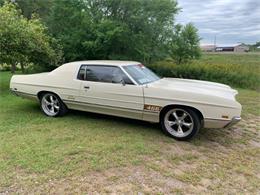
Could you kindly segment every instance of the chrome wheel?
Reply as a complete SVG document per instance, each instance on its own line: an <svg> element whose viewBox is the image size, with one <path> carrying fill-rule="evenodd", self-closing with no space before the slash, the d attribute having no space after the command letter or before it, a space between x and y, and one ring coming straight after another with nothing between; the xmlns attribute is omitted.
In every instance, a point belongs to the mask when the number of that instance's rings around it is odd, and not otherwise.
<svg viewBox="0 0 260 195"><path fill-rule="evenodd" d="M165 115L164 120L164 124L167 131L172 135L176 137L181 138L188 136L193 131L194 125L194 121L191 115L185 110L180 108L175 108L177 109L172 109L168 111Z"/></svg>
<svg viewBox="0 0 260 195"><path fill-rule="evenodd" d="M55 116L59 113L60 109L60 104L59 100L55 95L51 94L46 94L42 97L41 102L42 110L49 116Z"/></svg>

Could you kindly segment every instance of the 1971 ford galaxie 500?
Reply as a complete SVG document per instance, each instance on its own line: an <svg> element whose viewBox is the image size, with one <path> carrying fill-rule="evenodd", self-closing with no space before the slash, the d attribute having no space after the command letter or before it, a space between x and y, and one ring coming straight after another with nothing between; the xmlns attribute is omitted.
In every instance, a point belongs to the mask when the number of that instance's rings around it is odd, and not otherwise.
<svg viewBox="0 0 260 195"><path fill-rule="evenodd" d="M70 109L86 111L136 119L158 123L160 123L164 132L175 139L182 140L186 140L194 136L202 127L207 128L222 128L233 125L240 120L241 106L235 99L237 91L224 84L196 80L192 80L173 78L160 78L154 73L143 65L138 62L126 61L80 61L65 64L48 73L44 73L27 75L14 75L11 79L10 88L16 95L28 98L39 100L43 112L48 116L62 116Z"/></svg>

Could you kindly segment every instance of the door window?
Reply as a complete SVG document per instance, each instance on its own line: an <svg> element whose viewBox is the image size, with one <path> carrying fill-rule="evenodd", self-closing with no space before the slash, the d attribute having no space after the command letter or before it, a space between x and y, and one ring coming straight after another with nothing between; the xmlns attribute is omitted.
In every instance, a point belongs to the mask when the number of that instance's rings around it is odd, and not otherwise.
<svg viewBox="0 0 260 195"><path fill-rule="evenodd" d="M122 83L129 84L133 85L133 83L128 77L119 67L113 66L93 65L82 65L79 71L78 78L78 79L83 80L85 80L95 82L115 83Z"/></svg>

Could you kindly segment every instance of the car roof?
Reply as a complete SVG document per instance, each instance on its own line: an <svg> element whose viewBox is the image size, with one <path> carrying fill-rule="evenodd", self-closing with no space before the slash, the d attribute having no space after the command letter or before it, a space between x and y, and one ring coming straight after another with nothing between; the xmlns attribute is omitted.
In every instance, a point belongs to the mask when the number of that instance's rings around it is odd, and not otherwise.
<svg viewBox="0 0 260 195"><path fill-rule="evenodd" d="M72 62L70 63L74 63L82 65L86 64L93 65L110 65L121 66L132 65L141 64L140 62L132 61L128 61L112 60L91 60L87 61L80 61Z"/></svg>
<svg viewBox="0 0 260 195"><path fill-rule="evenodd" d="M87 61L78 61L66 63L58 67L54 70L53 69L52 74L61 73L68 70L77 72L80 66L83 65L105 65L118 66L120 67L130 65L134 65L141 64L140 62L132 61L124 61L106 60L91 60Z"/></svg>

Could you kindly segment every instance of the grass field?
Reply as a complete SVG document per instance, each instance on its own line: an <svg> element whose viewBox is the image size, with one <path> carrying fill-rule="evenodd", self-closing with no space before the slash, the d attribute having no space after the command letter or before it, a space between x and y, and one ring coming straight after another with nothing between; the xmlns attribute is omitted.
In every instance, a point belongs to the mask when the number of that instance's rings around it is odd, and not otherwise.
<svg viewBox="0 0 260 195"><path fill-rule="evenodd" d="M234 87L252 89L260 91L260 53L210 53L206 54L204 53L201 58L202 59L192 61L185 64L177 65L171 60L167 60L158 62L150 65L150 68L162 76L171 77L177 77L190 78L204 80L214 81L224 83L230 85Z"/></svg>
<svg viewBox="0 0 260 195"><path fill-rule="evenodd" d="M260 92L240 88L238 99L243 106L243 120L236 126L226 129L215 130L209 129L203 129L191 142L178 142L164 135L158 125L138 121L76 111L72 111L63 118L53 118L47 117L41 113L38 103L19 98L9 93L8 87L11 74L7 72L0 72L0 176L0 194L44 194L48 193L63 194L70 194L86 192L93 193L131 193L166 194L174 193L178 194L223 193L236 194L259 194L260 184L260 138L259 134L260 126Z"/></svg>
<svg viewBox="0 0 260 195"><path fill-rule="evenodd" d="M212 64L216 64L214 65L221 64L227 64L238 65L243 65L248 68L249 67L255 68L255 70L259 70L260 64L260 60L259 58L260 54L259 52L241 53L233 53L226 52L222 53L205 53L203 54L201 59L197 60L203 63Z"/></svg>

